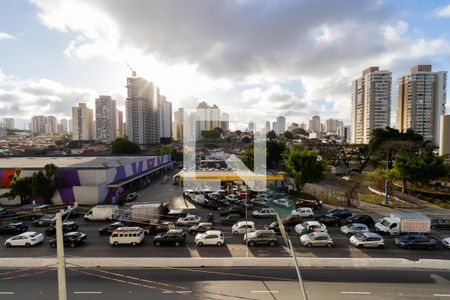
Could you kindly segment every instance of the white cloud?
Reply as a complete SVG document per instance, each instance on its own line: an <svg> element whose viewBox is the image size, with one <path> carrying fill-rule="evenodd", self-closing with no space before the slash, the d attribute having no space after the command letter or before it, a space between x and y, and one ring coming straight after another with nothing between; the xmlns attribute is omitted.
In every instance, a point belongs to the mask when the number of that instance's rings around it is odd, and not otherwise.
<svg viewBox="0 0 450 300"><path fill-rule="evenodd" d="M446 5L448 6L440 7L434 10L435 15L437 15L439 17L450 17L450 4Z"/></svg>
<svg viewBox="0 0 450 300"><path fill-rule="evenodd" d="M11 39L15 39L16 38L12 35L4 32L0 32L0 41L3 40Z"/></svg>

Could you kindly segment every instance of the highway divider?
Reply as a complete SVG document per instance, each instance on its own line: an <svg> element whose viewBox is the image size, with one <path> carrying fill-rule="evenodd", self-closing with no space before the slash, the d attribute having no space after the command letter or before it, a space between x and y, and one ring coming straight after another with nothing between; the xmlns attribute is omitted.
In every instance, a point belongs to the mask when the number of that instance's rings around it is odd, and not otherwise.
<svg viewBox="0 0 450 300"><path fill-rule="evenodd" d="M172 268L229 267L294 267L294 263L292 259L287 257L279 258L201 258L141 258L127 257L100 258L66 258L66 267L71 268L77 267L84 268L147 268L145 267ZM350 269L354 268L383 269L393 268L402 269L425 269L450 270L450 260L430 259L422 259L415 261L402 258L298 258L299 267L310 268L337 268ZM56 268L56 258L0 258L0 268Z"/></svg>

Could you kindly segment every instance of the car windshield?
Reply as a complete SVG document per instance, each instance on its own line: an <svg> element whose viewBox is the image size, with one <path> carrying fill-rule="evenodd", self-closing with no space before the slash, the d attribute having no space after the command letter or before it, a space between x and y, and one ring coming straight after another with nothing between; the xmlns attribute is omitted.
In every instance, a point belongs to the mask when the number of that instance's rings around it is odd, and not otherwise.
<svg viewBox="0 0 450 300"><path fill-rule="evenodd" d="M390 226L390 222L387 220L385 219L381 221L381 225L386 226L384 227L389 227Z"/></svg>
<svg viewBox="0 0 450 300"><path fill-rule="evenodd" d="M355 238L361 241L365 239L365 235L362 233L358 233L354 235Z"/></svg>

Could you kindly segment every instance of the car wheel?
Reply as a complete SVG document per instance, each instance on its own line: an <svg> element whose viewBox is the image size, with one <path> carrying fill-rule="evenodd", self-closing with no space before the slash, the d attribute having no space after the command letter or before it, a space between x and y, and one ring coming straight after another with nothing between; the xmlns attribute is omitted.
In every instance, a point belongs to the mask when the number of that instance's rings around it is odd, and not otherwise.
<svg viewBox="0 0 450 300"><path fill-rule="evenodd" d="M433 225L432 224L431 229L436 229L436 227L437 226Z"/></svg>
<svg viewBox="0 0 450 300"><path fill-rule="evenodd" d="M173 244L177 247L180 246L180 242L176 241L178 242L176 242Z"/></svg>
<svg viewBox="0 0 450 300"><path fill-rule="evenodd" d="M71 243L70 246L72 248L73 248L77 245L75 243Z"/></svg>
<svg viewBox="0 0 450 300"><path fill-rule="evenodd" d="M203 245L203 243L202 242L198 242L197 245L198 247L202 247Z"/></svg>
<svg viewBox="0 0 450 300"><path fill-rule="evenodd" d="M361 249L365 247L364 246L363 244L359 244L357 247Z"/></svg>
<svg viewBox="0 0 450 300"><path fill-rule="evenodd" d="M307 243L306 247L307 246L309 248L313 247L312 246L312 243Z"/></svg>
<svg viewBox="0 0 450 300"><path fill-rule="evenodd" d="M6 243L5 245L7 248L11 247L11 244L10 243Z"/></svg>
<svg viewBox="0 0 450 300"><path fill-rule="evenodd" d="M379 250L380 249L384 248L384 245L378 245Z"/></svg>
<svg viewBox="0 0 450 300"><path fill-rule="evenodd" d="M132 246L136 246L138 244L136 242L132 242L131 244Z"/></svg>
<svg viewBox="0 0 450 300"><path fill-rule="evenodd" d="M30 243L26 243L25 246L26 247L30 247L31 246Z"/></svg>
<svg viewBox="0 0 450 300"><path fill-rule="evenodd" d="M118 246L119 244L116 240L113 244L114 246Z"/></svg>
<svg viewBox="0 0 450 300"><path fill-rule="evenodd" d="M277 244L273 241L271 241L269 244L269 246L273 247Z"/></svg>
<svg viewBox="0 0 450 300"><path fill-rule="evenodd" d="M234 231L233 233L234 235L238 235L240 233L238 231Z"/></svg>
<svg viewBox="0 0 450 300"><path fill-rule="evenodd" d="M255 244L253 241L250 241L248 244L248 246L252 247L256 245Z"/></svg>
<svg viewBox="0 0 450 300"><path fill-rule="evenodd" d="M159 247L161 244L158 240L156 243L155 241L155 245Z"/></svg>
<svg viewBox="0 0 450 300"><path fill-rule="evenodd" d="M217 242L217 246L222 246L223 245L222 242Z"/></svg>
<svg viewBox="0 0 450 300"><path fill-rule="evenodd" d="M56 247L56 243L50 243L50 245L53 249L54 248Z"/></svg>
<svg viewBox="0 0 450 300"><path fill-rule="evenodd" d="M334 245L331 243L327 243L326 247L327 246L329 248L330 248Z"/></svg>

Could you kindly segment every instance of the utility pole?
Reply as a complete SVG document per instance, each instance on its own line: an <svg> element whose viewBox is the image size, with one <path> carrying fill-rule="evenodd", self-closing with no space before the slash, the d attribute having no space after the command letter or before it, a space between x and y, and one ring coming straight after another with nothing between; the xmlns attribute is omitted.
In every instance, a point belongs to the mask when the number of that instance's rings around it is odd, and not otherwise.
<svg viewBox="0 0 450 300"><path fill-rule="evenodd" d="M386 166L386 170L385 187L385 205L388 206L389 206L389 190L388 181L389 163L389 148L387 149Z"/></svg>
<svg viewBox="0 0 450 300"><path fill-rule="evenodd" d="M246 257L248 257L248 251L249 253L248 248L248 223L247 210L248 202L247 200L243 200L245 201L245 217L246 221L245 223L246 233L245 238L246 236L245 240L246 246Z"/></svg>
<svg viewBox="0 0 450 300"><path fill-rule="evenodd" d="M64 245L63 243L62 216L64 214L64 210L62 210L58 213L56 213L56 231L57 253L58 279L58 292L59 300L66 300L67 298L66 283L65 268Z"/></svg>

